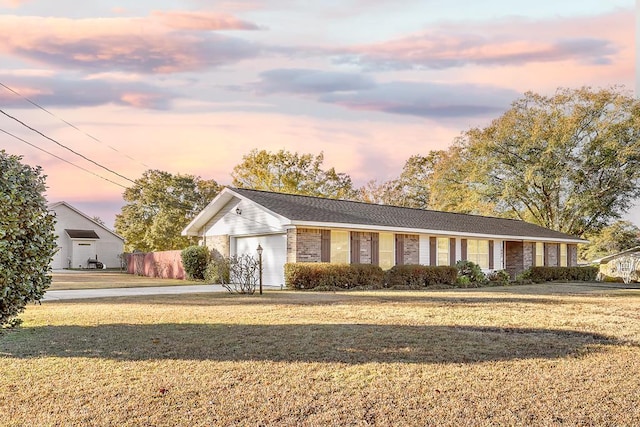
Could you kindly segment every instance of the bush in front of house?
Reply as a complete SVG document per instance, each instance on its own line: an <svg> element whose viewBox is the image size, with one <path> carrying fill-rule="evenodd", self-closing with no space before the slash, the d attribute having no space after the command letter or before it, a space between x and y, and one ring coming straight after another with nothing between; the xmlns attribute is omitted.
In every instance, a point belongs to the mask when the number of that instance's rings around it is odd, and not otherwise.
<svg viewBox="0 0 640 427"><path fill-rule="evenodd" d="M599 270L598 267L588 266L582 267L532 267L527 272L527 277L534 282L561 281L595 281Z"/></svg>
<svg viewBox="0 0 640 427"><path fill-rule="evenodd" d="M229 257L215 257L209 263L205 271L205 280L209 283L220 284L231 293L244 294L254 294L260 279L260 264L258 259L248 254L242 254Z"/></svg>
<svg viewBox="0 0 640 427"><path fill-rule="evenodd" d="M457 280L456 284L461 287L480 287L486 285L489 281L479 265L471 261L465 260L461 260L456 263L457 275Z"/></svg>
<svg viewBox="0 0 640 427"><path fill-rule="evenodd" d="M401 288L418 289L426 286L443 285L455 285L458 275L458 271L455 267L447 266L425 266L424 265L403 265L395 266L388 270L386 274L386 287L391 288Z"/></svg>
<svg viewBox="0 0 640 427"><path fill-rule="evenodd" d="M487 274L487 278L489 282L488 285L493 286L504 286L509 285L511 278L509 274L506 270L496 270L498 271L493 271Z"/></svg>
<svg viewBox="0 0 640 427"><path fill-rule="evenodd" d="M285 266L285 283L288 289L352 289L358 287L375 288L379 288L383 287L384 279L384 271L378 266L366 264L341 264L319 263L287 263Z"/></svg>
<svg viewBox="0 0 640 427"><path fill-rule="evenodd" d="M181 257L184 269L189 279L196 280L203 280L205 277L205 272L210 259L210 252L208 248L204 246L195 246L190 246L181 251Z"/></svg>

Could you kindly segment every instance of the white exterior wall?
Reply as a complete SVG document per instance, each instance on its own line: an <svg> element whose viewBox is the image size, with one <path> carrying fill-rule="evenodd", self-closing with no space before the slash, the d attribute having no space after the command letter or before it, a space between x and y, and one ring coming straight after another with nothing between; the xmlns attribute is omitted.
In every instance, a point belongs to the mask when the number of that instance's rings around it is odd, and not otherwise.
<svg viewBox="0 0 640 427"><path fill-rule="evenodd" d="M505 267L504 248L504 240L494 240L494 270L504 270L506 266Z"/></svg>
<svg viewBox="0 0 640 427"><path fill-rule="evenodd" d="M419 237L419 264L424 265L430 265L430 236L421 234Z"/></svg>
<svg viewBox="0 0 640 427"><path fill-rule="evenodd" d="M97 239L75 239L72 241L87 241L85 242L95 241L95 251L99 261L103 263L107 268L120 268L120 259L118 255L124 252L124 240L93 221L87 217L64 204L58 204L51 208L56 215L56 223L54 227L54 231L57 237L57 245L60 251L54 257L51 267L54 269L69 268L71 262L71 268L78 268L78 260L73 260L73 243L66 233L65 229L93 230L101 238ZM85 259L83 267L87 267Z"/></svg>
<svg viewBox="0 0 640 427"><path fill-rule="evenodd" d="M240 236L279 233L286 232L278 218L260 208L257 204L239 199L234 199L229 202L206 224L204 234L207 236L228 235L233 236ZM236 209L240 209L240 213L236 213Z"/></svg>

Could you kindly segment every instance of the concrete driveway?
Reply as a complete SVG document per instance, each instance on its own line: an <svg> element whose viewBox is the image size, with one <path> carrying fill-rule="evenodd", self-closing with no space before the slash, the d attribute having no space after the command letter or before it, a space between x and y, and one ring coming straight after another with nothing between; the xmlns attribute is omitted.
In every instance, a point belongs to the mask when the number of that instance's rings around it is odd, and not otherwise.
<svg viewBox="0 0 640 427"><path fill-rule="evenodd" d="M53 301L66 300L85 299L104 298L126 296L157 295L185 294L192 293L205 293L228 292L226 289L219 285L188 285L186 286L141 287L135 288L120 288L98 289L74 290L59 290L47 291L41 301ZM263 286L263 291L269 291L280 290L280 287L270 286Z"/></svg>

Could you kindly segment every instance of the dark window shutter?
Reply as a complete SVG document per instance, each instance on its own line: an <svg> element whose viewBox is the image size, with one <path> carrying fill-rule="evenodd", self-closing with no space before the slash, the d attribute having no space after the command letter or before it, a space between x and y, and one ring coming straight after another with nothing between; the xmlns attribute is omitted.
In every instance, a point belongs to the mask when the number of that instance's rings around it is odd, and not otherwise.
<svg viewBox="0 0 640 427"><path fill-rule="evenodd" d="M402 234L396 234L395 238L396 254L396 265L404 265L404 235Z"/></svg>
<svg viewBox="0 0 640 427"><path fill-rule="evenodd" d="M435 237L430 237L430 247L429 245L430 253L430 265L434 267L437 263L437 238Z"/></svg>
<svg viewBox="0 0 640 427"><path fill-rule="evenodd" d="M467 239L461 239L461 259L463 260L467 260L467 249L468 251L467 244Z"/></svg>
<svg viewBox="0 0 640 427"><path fill-rule="evenodd" d="M549 261L547 245L546 243L543 243L544 259L544 266L548 266L549 265Z"/></svg>
<svg viewBox="0 0 640 427"><path fill-rule="evenodd" d="M321 262L330 262L331 256L330 257L331 235L331 230L321 230Z"/></svg>
<svg viewBox="0 0 640 427"><path fill-rule="evenodd" d="M371 264L375 265L379 265L379 233L371 233Z"/></svg>
<svg viewBox="0 0 640 427"><path fill-rule="evenodd" d="M451 266L455 266L456 262L456 239L454 238L450 238L450 264Z"/></svg>
<svg viewBox="0 0 640 427"><path fill-rule="evenodd" d="M494 269L494 240L489 240L489 269Z"/></svg>
<svg viewBox="0 0 640 427"><path fill-rule="evenodd" d="M350 232L351 246L350 261L352 264L356 264L360 263L360 251L361 241L359 232Z"/></svg>

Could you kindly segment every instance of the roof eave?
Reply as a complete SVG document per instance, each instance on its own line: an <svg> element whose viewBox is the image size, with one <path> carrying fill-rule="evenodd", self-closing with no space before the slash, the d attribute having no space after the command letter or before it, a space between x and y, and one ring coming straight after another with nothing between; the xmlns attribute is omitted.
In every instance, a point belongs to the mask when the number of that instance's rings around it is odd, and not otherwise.
<svg viewBox="0 0 640 427"><path fill-rule="evenodd" d="M442 230L415 228L386 226L381 226L364 224L342 223L336 223L312 221L292 220L288 226L301 227L334 228L345 228L359 230L375 230L411 234L423 234L449 236L453 235L457 236L481 238L489 238L503 240L528 241L571 243L579 244L588 243L586 240L574 238L556 238L546 237L505 235L486 233L480 233L460 232L449 230Z"/></svg>

